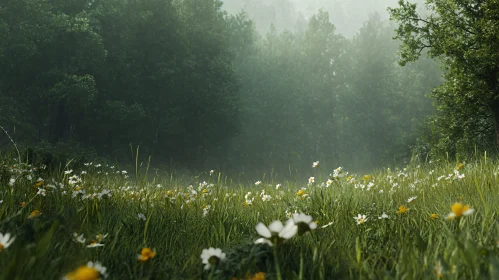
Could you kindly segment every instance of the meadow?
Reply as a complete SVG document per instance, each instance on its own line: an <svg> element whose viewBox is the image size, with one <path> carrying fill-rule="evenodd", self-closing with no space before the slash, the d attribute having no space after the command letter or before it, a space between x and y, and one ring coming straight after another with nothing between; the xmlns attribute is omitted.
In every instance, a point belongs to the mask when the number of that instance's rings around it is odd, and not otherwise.
<svg viewBox="0 0 499 280"><path fill-rule="evenodd" d="M342 168L323 166L320 162L310 163L310 170L303 171L310 179L302 181L278 181L271 177L254 178L254 184L237 184L218 170L208 170L189 179L147 174L147 167L136 166L135 171L93 162L77 165L70 162L56 170L22 163L10 156L3 156L0 161L0 279L303 279L499 279L499 225L497 215L499 211L499 162L482 157L470 162L414 162L401 169L383 169L367 174L354 174Z"/></svg>

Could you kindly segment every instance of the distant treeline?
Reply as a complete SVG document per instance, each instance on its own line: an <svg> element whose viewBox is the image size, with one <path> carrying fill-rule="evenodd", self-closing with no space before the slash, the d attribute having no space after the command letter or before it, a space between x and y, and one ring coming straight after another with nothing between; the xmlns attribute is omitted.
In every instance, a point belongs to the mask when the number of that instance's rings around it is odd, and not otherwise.
<svg viewBox="0 0 499 280"><path fill-rule="evenodd" d="M397 65L399 43L393 40L395 26L373 15L351 40L336 32L327 12L320 11L308 21L304 31L278 32L271 27L267 35L261 37L244 14L232 16L222 10L222 2L215 0L1 0L0 5L0 123L15 139L42 157L61 155L55 159L77 156L89 159L94 156L130 161L130 146L139 147L141 155L151 155L156 163L171 162L192 169L213 167L247 170L276 167L286 170L289 165L307 166L317 159L335 165L368 168L401 162L411 156L411 148L418 145L418 135L424 134L424 121L433 111L428 95L441 81L439 68L429 59L404 67ZM0 139L3 147L8 144L3 135Z"/></svg>

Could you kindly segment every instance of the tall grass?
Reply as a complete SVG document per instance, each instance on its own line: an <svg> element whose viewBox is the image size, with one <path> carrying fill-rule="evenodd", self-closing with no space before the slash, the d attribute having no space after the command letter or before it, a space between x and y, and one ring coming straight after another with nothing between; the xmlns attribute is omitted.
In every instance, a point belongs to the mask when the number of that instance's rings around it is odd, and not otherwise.
<svg viewBox="0 0 499 280"><path fill-rule="evenodd" d="M302 172L316 178L313 182L277 182L271 176L259 184L236 185L222 173L206 171L191 179L195 184L190 186L172 177L145 176L145 166L126 172L115 167L90 163L80 166L69 164L61 171L49 171L40 166L30 166L4 156L0 161L0 232L15 235L15 242L0 252L0 279L61 279L89 261L99 262L107 269L108 279L264 279L277 279L276 268L280 268L281 279L429 279L442 277L446 279L499 279L499 225L497 215L499 211L498 163L489 159L481 158L461 166L456 163L413 164L401 170L386 169L370 174L333 173L333 168L319 166ZM295 212L311 215L318 225L311 233L295 236L275 247L253 243L259 236L255 227L260 221L267 225L276 220L286 221ZM200 255L208 247L220 248L227 255L225 260L205 271ZM470 215L448 220L452 205L459 202L475 210ZM158 253L146 261L137 261L142 248L150 248ZM359 214L366 215L366 221L360 224L356 218ZM397 214L400 206L405 206L410 211ZM75 237L82 235L86 242L78 242ZM93 242L104 246L87 247Z"/></svg>

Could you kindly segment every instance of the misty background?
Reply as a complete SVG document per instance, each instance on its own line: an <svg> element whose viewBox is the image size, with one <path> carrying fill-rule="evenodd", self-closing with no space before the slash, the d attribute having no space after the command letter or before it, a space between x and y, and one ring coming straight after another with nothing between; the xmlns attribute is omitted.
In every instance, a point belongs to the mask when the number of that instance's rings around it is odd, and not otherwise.
<svg viewBox="0 0 499 280"><path fill-rule="evenodd" d="M86 161L96 159L128 163L132 162L138 146L140 161L147 162L150 155L152 165L191 170L220 170L241 174L258 174L271 171L287 174L308 168L317 160L330 169L340 166L359 171L404 164L415 155L423 157L429 154L436 135L428 123L435 111L430 96L433 88L442 82L439 66L431 59L423 59L402 68L398 63L399 41L393 40L395 27L385 8L396 5L397 0L345 0L341 1L313 0L136 0L4 1L0 6L0 123L28 154L29 159L55 165L70 158ZM2 134L0 143L5 150L10 149L10 141Z"/></svg>

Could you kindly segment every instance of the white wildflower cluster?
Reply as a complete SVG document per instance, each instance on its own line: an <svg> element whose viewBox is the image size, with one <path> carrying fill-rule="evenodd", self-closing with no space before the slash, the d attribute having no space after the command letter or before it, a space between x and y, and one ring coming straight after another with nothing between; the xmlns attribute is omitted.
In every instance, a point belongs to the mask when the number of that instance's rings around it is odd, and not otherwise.
<svg viewBox="0 0 499 280"><path fill-rule="evenodd" d="M248 192L244 197L245 198L245 202L244 204L248 206L252 205L254 200L254 197L252 196L252 192Z"/></svg>
<svg viewBox="0 0 499 280"><path fill-rule="evenodd" d="M68 184L72 187L76 187L80 186L83 182L80 176L76 175L73 175L68 178Z"/></svg>
<svg viewBox="0 0 499 280"><path fill-rule="evenodd" d="M312 221L312 217L303 213L294 213L292 217L287 220L285 224L278 220L273 221L268 227L261 222L257 224L255 228L258 234L263 237L258 239L253 243L258 244L266 244L270 246L275 246L291 238L297 234L304 234L313 230L317 228L317 224Z"/></svg>
<svg viewBox="0 0 499 280"><path fill-rule="evenodd" d="M443 178L446 181L460 180L464 178L465 176L466 175L462 174L456 169L453 173L446 175L439 176L437 179L437 181L441 181Z"/></svg>
<svg viewBox="0 0 499 280"><path fill-rule="evenodd" d="M265 190L262 190L260 194L260 196L263 202L270 201L272 197L268 194L265 193Z"/></svg>
<svg viewBox="0 0 499 280"><path fill-rule="evenodd" d="M330 174L330 179L338 181L340 179L344 177L348 176L348 172L344 172L342 167L337 167L339 168L334 169L332 174Z"/></svg>

